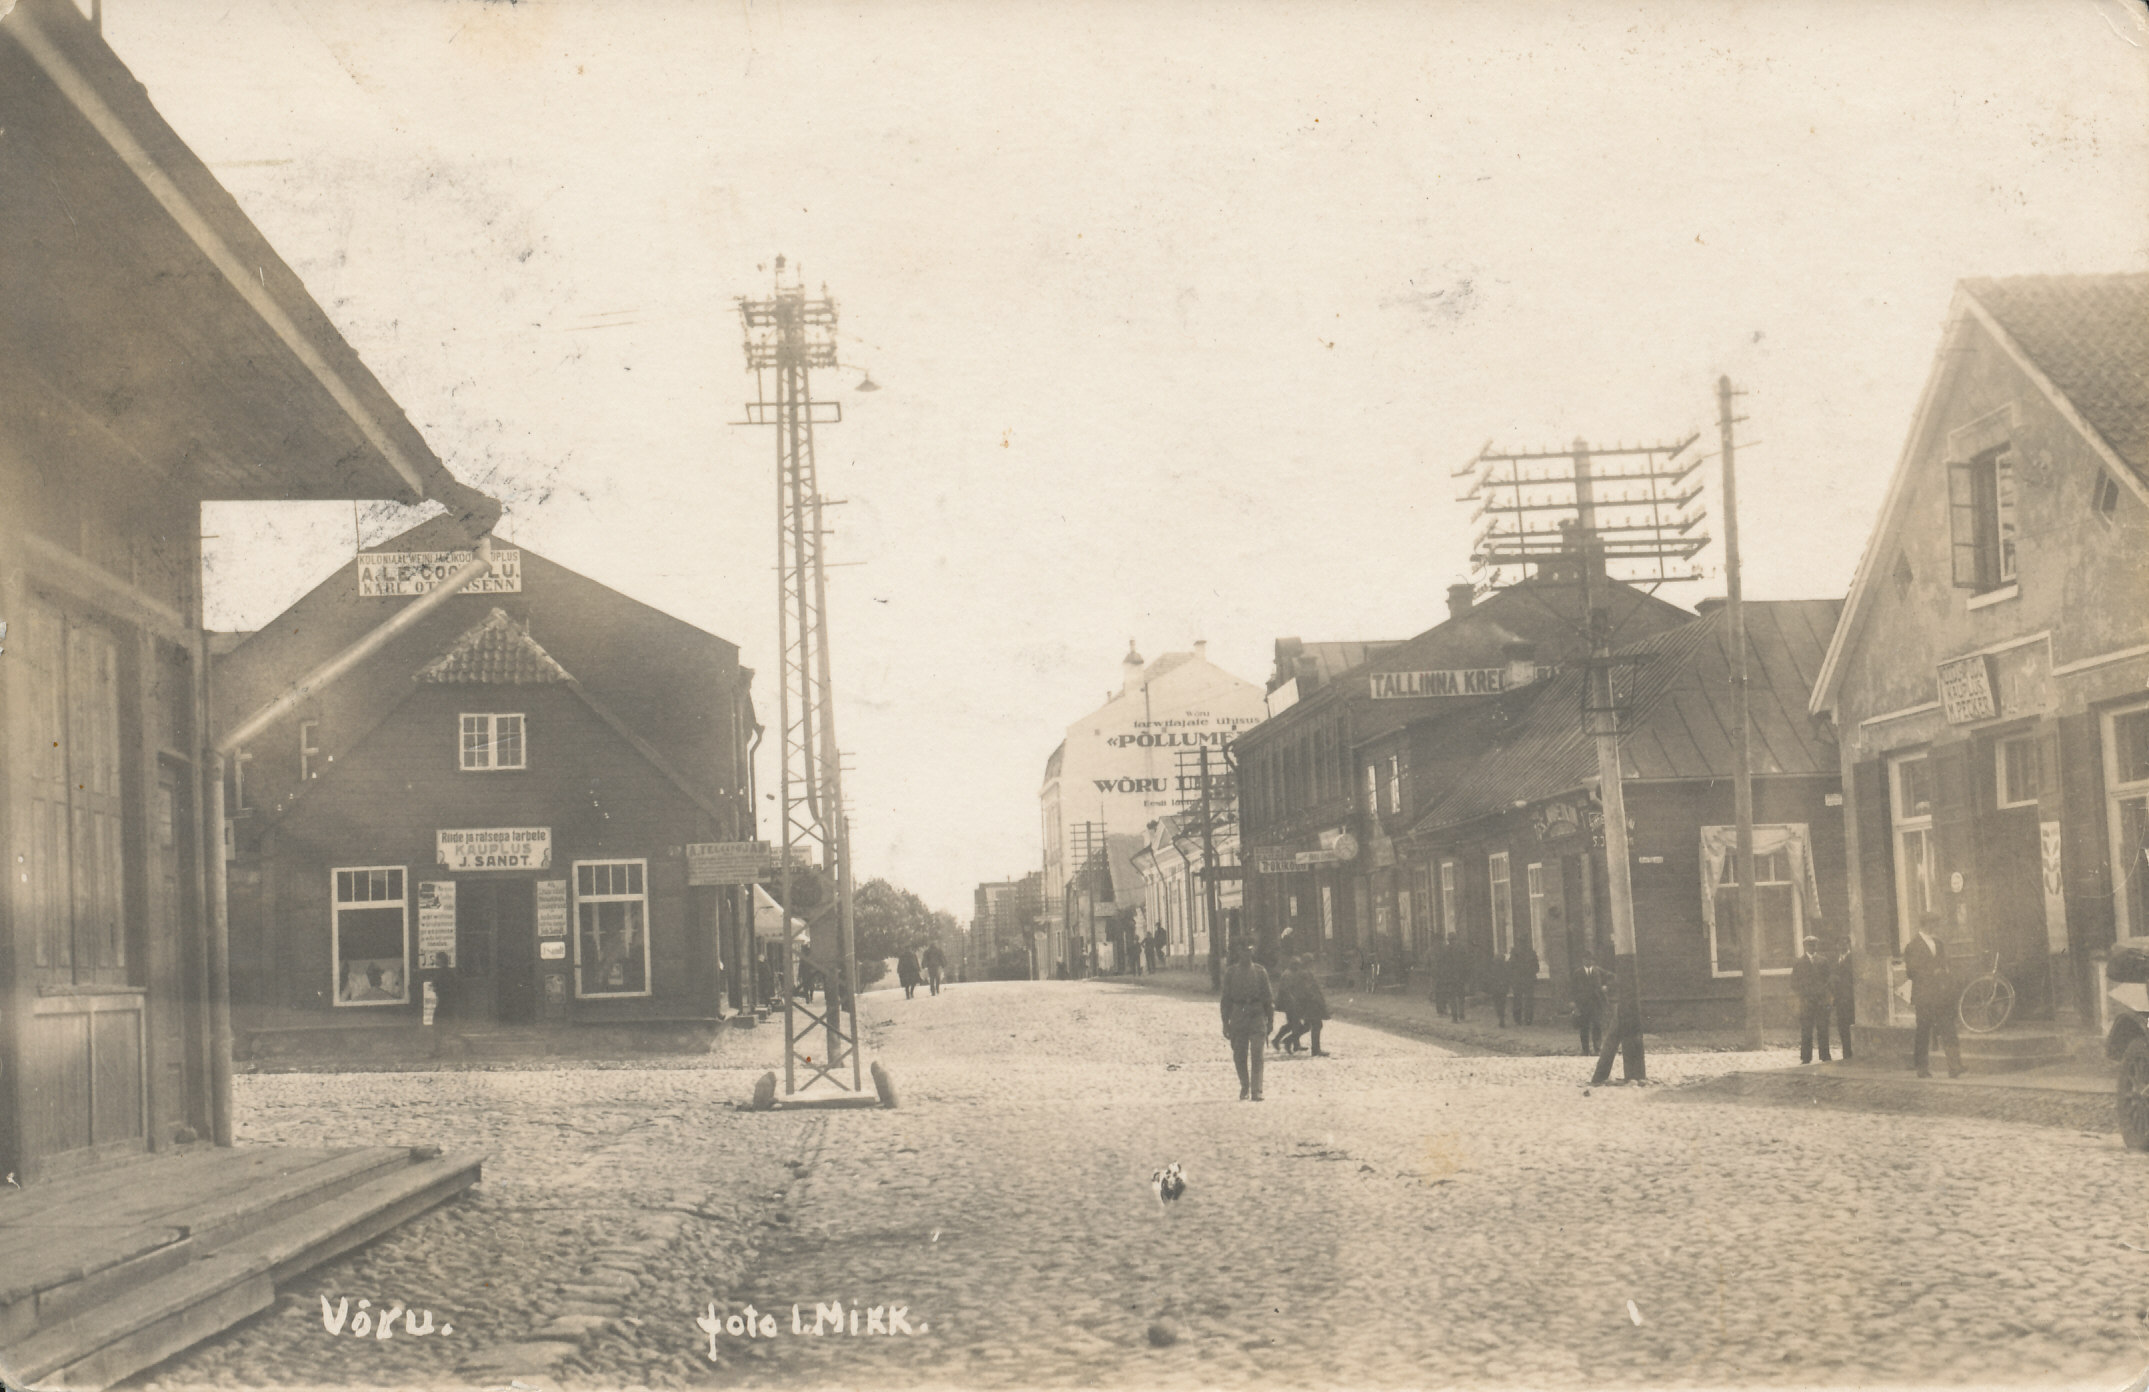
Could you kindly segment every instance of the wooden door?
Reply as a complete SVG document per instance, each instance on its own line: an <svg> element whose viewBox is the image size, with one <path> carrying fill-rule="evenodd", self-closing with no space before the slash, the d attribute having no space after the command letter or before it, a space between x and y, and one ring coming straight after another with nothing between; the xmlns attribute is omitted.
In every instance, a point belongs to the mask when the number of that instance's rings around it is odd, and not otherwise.
<svg viewBox="0 0 2149 1392"><path fill-rule="evenodd" d="M495 999L496 1018L504 1023L531 1023L538 1017L538 993L533 879L512 879L493 882L494 913Z"/></svg>
<svg viewBox="0 0 2149 1392"><path fill-rule="evenodd" d="M498 923L497 881L482 879L457 880L456 917L455 1017L458 1025L489 1023L497 1020L497 999L495 977L495 947Z"/></svg>

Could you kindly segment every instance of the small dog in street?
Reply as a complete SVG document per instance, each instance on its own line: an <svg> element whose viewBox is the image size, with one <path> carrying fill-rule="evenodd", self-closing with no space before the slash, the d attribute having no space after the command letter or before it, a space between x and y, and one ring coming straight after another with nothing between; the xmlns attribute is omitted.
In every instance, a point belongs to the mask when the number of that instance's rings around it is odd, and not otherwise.
<svg viewBox="0 0 2149 1392"><path fill-rule="evenodd" d="M1185 1192L1186 1184L1183 1171L1178 1162L1174 1162L1152 1173L1151 1188L1161 1204L1168 1204L1178 1199Z"/></svg>

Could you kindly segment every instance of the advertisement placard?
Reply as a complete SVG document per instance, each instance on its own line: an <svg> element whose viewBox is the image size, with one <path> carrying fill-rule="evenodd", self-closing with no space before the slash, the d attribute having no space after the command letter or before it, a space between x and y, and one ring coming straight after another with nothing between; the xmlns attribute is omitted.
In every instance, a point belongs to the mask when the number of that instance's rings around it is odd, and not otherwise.
<svg viewBox="0 0 2149 1392"><path fill-rule="evenodd" d="M358 580L360 597L386 597L419 596L429 592L448 579L475 557L473 550L425 552L361 553L358 559ZM522 588L519 550L495 547L490 571L467 586L464 594L520 593Z"/></svg>
<svg viewBox="0 0 2149 1392"><path fill-rule="evenodd" d="M564 879L548 879L535 882L535 915L537 936L541 939L565 939L568 932L568 906L567 883Z"/></svg>
<svg viewBox="0 0 2149 1392"><path fill-rule="evenodd" d="M548 869L552 866L550 827L520 827L513 828L437 829L438 863L454 870Z"/></svg>
<svg viewBox="0 0 2149 1392"><path fill-rule="evenodd" d="M456 884L452 881L418 883L417 961L420 969L453 969L456 965Z"/></svg>

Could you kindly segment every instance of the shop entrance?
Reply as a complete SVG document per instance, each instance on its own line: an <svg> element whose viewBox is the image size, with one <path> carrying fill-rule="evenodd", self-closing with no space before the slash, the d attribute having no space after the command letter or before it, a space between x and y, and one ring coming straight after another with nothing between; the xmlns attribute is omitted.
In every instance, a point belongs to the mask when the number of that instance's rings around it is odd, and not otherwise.
<svg viewBox="0 0 2149 1392"><path fill-rule="evenodd" d="M514 1024L533 1022L537 1014L534 897L534 883L526 878L486 878L458 879L456 903L458 1015L464 1023L492 1022Z"/></svg>
<svg viewBox="0 0 2149 1392"><path fill-rule="evenodd" d="M2052 1011L2037 807L2031 806L1988 812L1979 819L1979 869L1985 894L1977 948L1986 959L1969 970L1981 973L1991 965L1990 954L1999 953L2002 969L2018 993L2015 1018L2046 1019Z"/></svg>

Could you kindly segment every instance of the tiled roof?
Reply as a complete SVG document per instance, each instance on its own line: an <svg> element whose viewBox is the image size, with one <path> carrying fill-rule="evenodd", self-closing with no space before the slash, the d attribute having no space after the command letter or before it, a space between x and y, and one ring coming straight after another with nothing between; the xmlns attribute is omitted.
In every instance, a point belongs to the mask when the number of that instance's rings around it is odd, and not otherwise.
<svg viewBox="0 0 2149 1392"><path fill-rule="evenodd" d="M1963 287L1996 319L2036 366L2136 473L2149 482L2149 273L1972 279Z"/></svg>
<svg viewBox="0 0 2149 1392"><path fill-rule="evenodd" d="M1732 772L1733 698L1727 613L1721 607L1695 621L1622 648L1618 652L1646 658L1635 671L1635 729L1622 740L1622 768L1628 779L1672 780L1726 777ZM1756 774L1830 775L1839 772L1838 754L1823 723L1806 712L1807 699L1841 607L1839 600L1748 602L1745 607L1750 657L1749 700L1752 766ZM1508 733L1458 769L1414 823L1415 833L1452 825L1581 788L1598 773L1594 741L1581 727L1583 670L1577 666L1557 676Z"/></svg>
<svg viewBox="0 0 2149 1392"><path fill-rule="evenodd" d="M526 628L495 607L483 621L462 635L451 649L419 670L415 680L428 683L518 685L556 683L571 680L570 675L529 636Z"/></svg>

